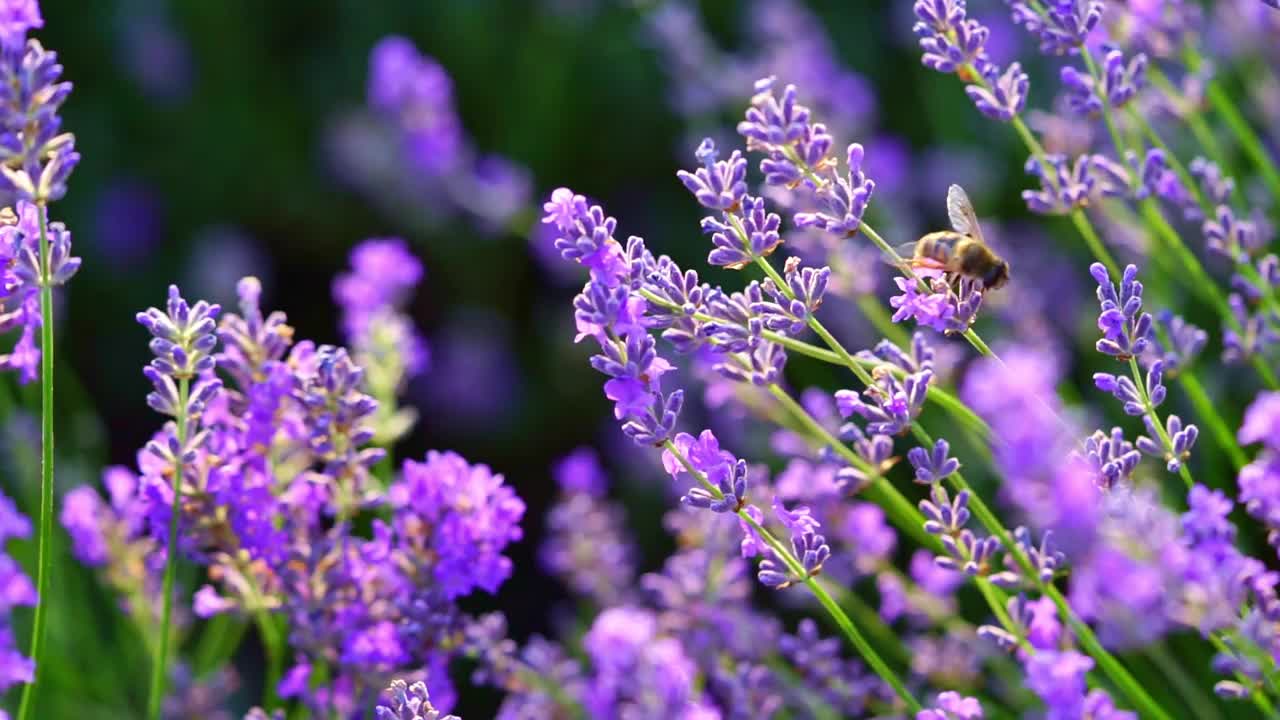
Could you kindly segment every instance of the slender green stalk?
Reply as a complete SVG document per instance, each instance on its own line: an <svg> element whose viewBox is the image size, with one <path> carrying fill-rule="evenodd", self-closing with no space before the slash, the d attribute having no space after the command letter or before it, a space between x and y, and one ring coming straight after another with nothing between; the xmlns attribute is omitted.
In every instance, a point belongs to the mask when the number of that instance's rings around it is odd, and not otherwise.
<svg viewBox="0 0 1280 720"><path fill-rule="evenodd" d="M50 254L47 227L47 210L44 202L38 202L40 294L41 320L41 494L37 556L37 603L35 608L30 647L30 656L35 665L31 682L23 687L17 720L28 720L33 710L44 656L49 600L49 580L52 573L52 533L54 494L54 336L52 285L49 266Z"/></svg>
<svg viewBox="0 0 1280 720"><path fill-rule="evenodd" d="M1197 683L1182 666L1178 659L1173 656L1163 640L1150 644L1143 652L1150 659L1160 672L1166 676L1175 691L1193 712L1193 716L1201 720L1223 720L1222 716L1215 704L1200 693L1193 691Z"/></svg>
<svg viewBox="0 0 1280 720"><path fill-rule="evenodd" d="M922 712L923 708L898 677L860 633L840 607L831 597L824 587L812 577L806 577L804 583L830 615L874 672L887 682L905 703L912 715Z"/></svg>
<svg viewBox="0 0 1280 720"><path fill-rule="evenodd" d="M910 335L904 330L902 326L893 322L890 315L876 297L868 295L859 295L856 299L856 304L864 316L872 325L876 331L895 344L901 347L909 347L911 340Z"/></svg>
<svg viewBox="0 0 1280 720"><path fill-rule="evenodd" d="M1218 412L1216 406L1208 395L1190 367L1179 370L1176 379L1188 396L1196 410L1198 418L1205 423L1215 437L1218 444L1227 454L1234 468L1238 471L1248 463L1248 459L1227 423Z"/></svg>
<svg viewBox="0 0 1280 720"><path fill-rule="evenodd" d="M1264 718L1275 718L1274 709L1269 699L1259 686L1257 682L1237 670L1233 673L1240 685L1250 690L1250 699L1261 712ZM1215 633L1209 636L1210 642L1217 652L1225 656L1232 656L1236 654L1227 643Z"/></svg>
<svg viewBox="0 0 1280 720"><path fill-rule="evenodd" d="M179 524L181 513L183 473L182 454L185 449L187 437L187 409L190 379L182 376L178 383L179 394L178 411L176 419L178 450L175 454L172 507L171 511L166 565L162 585L163 598L160 633L153 665L148 704L148 717L152 720L159 720L167 681L167 670L173 598L173 588L177 565Z"/></svg>
<svg viewBox="0 0 1280 720"><path fill-rule="evenodd" d="M255 619L266 654L267 662L267 671L264 683L263 698L263 707L269 710L278 705L277 687L282 676L283 666L285 659L285 645L278 626L267 612L260 609L255 615Z"/></svg>
<svg viewBox="0 0 1280 720"><path fill-rule="evenodd" d="M1219 166L1228 176L1237 177L1230 164L1227 155L1203 116L1196 107L1183 107L1186 122L1196 140L1207 152L1209 159ZM1150 64L1147 70L1147 76L1154 86L1174 103L1186 105L1186 98L1172 83L1157 64Z"/></svg>
<svg viewBox="0 0 1280 720"><path fill-rule="evenodd" d="M823 579L818 580L836 597L841 606L849 611L858 626L863 628L880 643L881 648L900 665L909 664L910 652L894 629L882 619L876 610L854 592L836 583Z"/></svg>
<svg viewBox="0 0 1280 720"><path fill-rule="evenodd" d="M1245 152L1257 169L1276 202L1280 204L1280 172L1266 150L1263 142L1244 117L1235 102L1230 98L1216 81L1210 80L1207 85L1206 92L1210 104L1226 123ZM1188 43L1184 48L1183 56L1188 67L1193 73L1199 69L1203 61L1197 49Z"/></svg>
<svg viewBox="0 0 1280 720"><path fill-rule="evenodd" d="M1070 218L1092 253L1107 268L1109 273L1117 277L1121 274L1118 266L1103 245L1084 210L1076 209L1070 213Z"/></svg>
<svg viewBox="0 0 1280 720"><path fill-rule="evenodd" d="M196 677L201 678L223 666L233 655L247 629L247 623L240 618L228 613L223 613L215 616L206 623L200 637L199 642L194 653L193 669ZM151 605L139 603L136 607L149 609Z"/></svg>
<svg viewBox="0 0 1280 720"><path fill-rule="evenodd" d="M1145 384L1136 358L1130 356L1129 361L1130 373L1140 397L1150 426L1154 428L1166 453L1172 454L1174 450L1173 442L1154 406ZM1179 459L1178 472L1188 490L1193 487L1194 482L1185 462Z"/></svg>
<svg viewBox="0 0 1280 720"><path fill-rule="evenodd" d="M922 711L923 707L908 690L903 682L870 644L826 590L804 567L789 548L742 508L735 513L753 529L791 573L800 578L804 584L828 613L841 631L872 670L886 682L904 702L912 714ZM722 498L724 494L704 476L671 441L666 440L664 446L703 487L715 497Z"/></svg>

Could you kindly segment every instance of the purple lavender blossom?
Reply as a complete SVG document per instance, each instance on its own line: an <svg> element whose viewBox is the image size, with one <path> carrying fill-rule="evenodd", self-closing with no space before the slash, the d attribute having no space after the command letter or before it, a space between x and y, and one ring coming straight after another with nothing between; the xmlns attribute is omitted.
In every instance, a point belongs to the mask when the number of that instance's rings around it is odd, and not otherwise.
<svg viewBox="0 0 1280 720"><path fill-rule="evenodd" d="M564 491L572 493L580 493L599 498L606 493L608 481L598 455L594 449L586 446L577 448L556 462L553 468L553 476L558 486Z"/></svg>
<svg viewBox="0 0 1280 720"><path fill-rule="evenodd" d="M400 123L403 130L404 149L415 166L428 174L439 174L454 169L462 153L462 128L453 108L452 83L444 69L433 60L420 54L409 39L398 36L391 36L381 40L371 51L368 90L369 106Z"/></svg>
<svg viewBox="0 0 1280 720"><path fill-rule="evenodd" d="M1141 458L1141 453L1135 449L1133 443L1125 441L1122 429L1115 426L1108 435L1099 429L1085 439L1084 453L1103 487L1108 487L1130 480L1133 472Z"/></svg>
<svg viewBox="0 0 1280 720"><path fill-rule="evenodd" d="M1139 52L1126 63L1124 55L1120 50L1113 48L1106 51L1100 86L1087 74L1071 66L1064 66L1061 71L1061 81L1066 89L1069 107L1078 115L1087 116L1096 115L1103 110L1103 97L1110 107L1119 109L1128 104L1145 85L1147 56Z"/></svg>
<svg viewBox="0 0 1280 720"><path fill-rule="evenodd" d="M367 334L371 323L378 314L388 309L402 308L409 296L421 281L424 273L422 264L409 250L405 241L399 238L378 238L363 241L350 252L351 271L338 274L333 281L333 297L343 311L342 325L348 341L355 342Z"/></svg>
<svg viewBox="0 0 1280 720"><path fill-rule="evenodd" d="M953 691L947 691L939 694L934 708L928 709L917 713L915 720L981 720L985 717L981 706L976 698L963 696Z"/></svg>
<svg viewBox="0 0 1280 720"><path fill-rule="evenodd" d="M841 416L848 418L855 413L867 420L866 430L872 434L895 435L904 432L922 411L928 388L934 376L931 362L927 367L900 378L887 367L876 368L872 373L873 383L862 391L861 396L852 390L841 390L834 393Z"/></svg>
<svg viewBox="0 0 1280 720"><path fill-rule="evenodd" d="M1022 196L1031 212L1043 214L1065 214L1077 209L1087 207L1094 196L1111 191L1118 185L1123 188L1128 186L1127 178L1120 178L1121 182L1116 182L1115 172L1124 170L1101 156L1080 155L1072 162L1062 155L1051 154L1044 157L1043 161L1035 157L1029 157L1024 170L1040 180L1041 190L1024 190Z"/></svg>
<svg viewBox="0 0 1280 720"><path fill-rule="evenodd" d="M765 202L762 198L743 195L737 213L732 220L727 213L724 221L709 216L702 218L702 232L711 235L714 247L707 259L710 264L731 269L741 269L758 258L770 256L783 241L780 234L781 220L777 214L768 211ZM739 234L739 229L735 224L735 220L740 223L740 232L745 235L745 242Z"/></svg>
<svg viewBox="0 0 1280 720"><path fill-rule="evenodd" d="M1218 205L1213 218L1205 220L1202 228L1208 249L1236 263L1249 262L1251 254L1266 244L1260 240L1256 224L1251 220L1237 217L1232 208L1226 205Z"/></svg>
<svg viewBox="0 0 1280 720"><path fill-rule="evenodd" d="M35 335L42 322L39 296L46 279L42 275L40 259L41 213L46 221L48 211L26 201L18 201L16 214L7 209L0 215L0 260L5 266L0 272L0 333L22 327L22 332L10 353L0 356L0 369L17 370L21 382L26 383L38 378L41 350L36 346ZM50 222L44 230L50 250L47 259L48 285L55 287L65 284L79 269L82 259L71 255L71 234L61 222Z"/></svg>
<svg viewBox="0 0 1280 720"><path fill-rule="evenodd" d="M861 663L840 657L840 642L835 638L823 638L814 620L807 618L799 622L794 635L784 633L777 643L780 653L788 660L803 679L802 692L813 693L836 712L851 717L861 716L866 712L869 701L873 700L881 687L879 678L867 675Z"/></svg>
<svg viewBox="0 0 1280 720"><path fill-rule="evenodd" d="M1008 122L1023 112L1029 90L1029 77L1022 69L1020 63L1014 62L1001 73L993 64L985 71L984 78L988 87L977 85L966 85L966 92L977 108L982 114L997 121Z"/></svg>
<svg viewBox="0 0 1280 720"><path fill-rule="evenodd" d="M402 393L407 383L425 370L429 360L429 349L403 308L423 275L422 265L409 251L404 241L398 238L368 239L355 247L351 254L352 271L337 275L333 283L333 295L342 312L341 324L357 364L363 368L365 389L380 402L374 420L376 443L386 447L407 434L416 420L416 414L411 408L397 408L396 397Z"/></svg>
<svg viewBox="0 0 1280 720"><path fill-rule="evenodd" d="M1205 331L1167 310L1163 310L1156 315L1156 327L1159 331L1153 335L1145 361L1148 368L1153 361L1152 356L1163 363L1165 373L1171 377L1176 376L1178 371L1193 364L1207 342L1208 336Z"/></svg>
<svg viewBox="0 0 1280 720"><path fill-rule="evenodd" d="M7 6L13 12L0 19L0 81L0 187L21 200L45 202L59 199L66 193L66 181L81 157L75 150L75 137L69 133L59 133L61 122L57 112L71 92L71 83L59 81L62 70L55 53L45 50L35 38L22 41L22 33L27 29L42 24L34 1Z"/></svg>
<svg viewBox="0 0 1280 720"><path fill-rule="evenodd" d="M1012 11L1014 22L1022 26L1032 35L1039 39L1041 52L1050 55L1077 55L1081 47L1100 23L1105 5L1101 0L1049 0L1042 11L1039 5L1018 0L1005 0Z"/></svg>
<svg viewBox="0 0 1280 720"><path fill-rule="evenodd" d="M704 165L691 173L683 170L678 171L677 176L703 207L713 210L734 211L741 203L747 194L746 171L747 162L736 149L727 160L721 161L714 142L711 138L705 138L698 148L695 156Z"/></svg>
<svg viewBox="0 0 1280 720"><path fill-rule="evenodd" d="M944 73L959 73L962 79L969 79L972 67L977 67L980 73L988 63L984 47L989 34L989 29L967 16L965 0L916 0L912 8L918 20L913 28L924 54L921 60L926 67Z"/></svg>
<svg viewBox="0 0 1280 720"><path fill-rule="evenodd" d="M860 144L855 143L848 146L846 156L846 175L833 178L835 182L825 185L815 196L819 211L796 213L794 220L797 228L814 227L838 236L851 237L856 234L876 184L862 172L864 149Z"/></svg>
<svg viewBox="0 0 1280 720"><path fill-rule="evenodd" d="M471 465L456 453L431 451L423 462L405 461L403 479L388 490L389 501L400 514L401 532L411 535L418 523L433 530L432 548L436 557L434 573L439 589L450 599L467 594L477 588L493 593L509 576L512 568L510 559L500 554L506 545L523 537L519 524L526 506L502 478L483 465Z"/></svg>
<svg viewBox="0 0 1280 720"><path fill-rule="evenodd" d="M1154 196L1180 209L1184 217L1190 220L1201 220L1203 215L1198 202L1175 171L1171 168L1164 151L1158 148L1152 148L1147 151L1140 168L1140 187L1138 191L1138 197Z"/></svg>
<svg viewBox="0 0 1280 720"><path fill-rule="evenodd" d="M1246 411L1238 436L1241 442L1246 444L1264 442L1264 450L1250 463L1240 470L1238 480L1240 491L1239 499L1251 516L1260 521L1269 531L1269 540L1280 548L1277 540L1280 536L1280 392L1265 392L1259 394Z"/></svg>
<svg viewBox="0 0 1280 720"><path fill-rule="evenodd" d="M915 480L923 484L930 485L939 482L958 471L960 467L959 461L949 456L949 445L946 440L939 438L931 451L919 446L908 451L908 458L915 471Z"/></svg>
<svg viewBox="0 0 1280 720"><path fill-rule="evenodd" d="M375 709L376 720L461 720L455 715L444 715L433 706L425 683L419 681L409 685L403 680L397 679L392 681L386 692L389 697L389 705L378 705Z"/></svg>
<svg viewBox="0 0 1280 720"><path fill-rule="evenodd" d="M6 0L0 8L0 44L7 46L22 43L30 30L43 27L44 23L37 0Z"/></svg>
<svg viewBox="0 0 1280 720"><path fill-rule="evenodd" d="M1098 283L1097 295L1102 311L1098 319L1098 326L1105 336L1096 342L1096 347L1099 352L1124 360L1141 354L1147 346L1151 332L1152 318L1149 313L1142 312L1142 283L1137 280L1137 267L1131 264L1124 269L1121 286L1118 291L1108 275L1106 268L1100 263L1090 265L1090 273Z"/></svg>
<svg viewBox="0 0 1280 720"><path fill-rule="evenodd" d="M588 207L586 199L567 188L557 188L543 205L544 215L542 223L554 226L557 231L553 244L565 260L577 262L591 270L592 278L613 286L624 262L621 245L612 237L616 226L616 219L606 216L602 207L595 205Z"/></svg>
<svg viewBox="0 0 1280 720"><path fill-rule="evenodd" d="M588 448L581 448L557 463L555 473L563 493L547 514L547 537L539 551L542 564L550 573L560 578L576 593L590 598L603 607L618 604L634 583L636 550L626 532L624 508L603 498L606 480L595 453Z"/></svg>
<svg viewBox="0 0 1280 720"><path fill-rule="evenodd" d="M1001 548L999 538L992 536L981 538L965 527L970 517L968 506L970 492L961 490L953 499L939 482L932 486L930 499L921 501L919 507L926 520L924 524L925 531L939 538L947 554L935 557L935 563L944 570L959 571L971 576L989 576L996 564L996 557Z"/></svg>
<svg viewBox="0 0 1280 720"><path fill-rule="evenodd" d="M911 319L921 325L933 328L936 332L946 332L951 326L956 310L950 299L950 291L922 293L919 288L920 284L916 279L900 276L893 279L902 294L890 298L890 304L895 310L891 320L896 323ZM916 275L920 277L930 277L917 270Z"/></svg>

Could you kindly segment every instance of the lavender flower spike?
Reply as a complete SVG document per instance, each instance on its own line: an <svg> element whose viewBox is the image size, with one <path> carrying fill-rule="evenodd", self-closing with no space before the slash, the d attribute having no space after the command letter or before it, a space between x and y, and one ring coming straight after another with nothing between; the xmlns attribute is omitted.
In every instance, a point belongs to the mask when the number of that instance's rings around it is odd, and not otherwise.
<svg viewBox="0 0 1280 720"><path fill-rule="evenodd" d="M988 63L984 47L990 30L974 19L968 19L964 0L917 0L912 7L918 20L913 27L923 51L922 61L925 66L942 73L957 73L965 80L970 80L968 68L976 66L980 70Z"/></svg>
<svg viewBox="0 0 1280 720"><path fill-rule="evenodd" d="M188 417L198 415L203 405L221 386L221 381L211 376L216 363L212 353L217 343L216 320L221 307L201 300L193 306L183 299L177 286L170 285L166 312L151 308L137 315L137 320L154 336L149 346L155 357L144 369L144 375L153 383L154 391L147 396L148 405L160 413L176 417L183 413ZM180 407L177 382L201 378L192 390L185 407Z"/></svg>
<svg viewBox="0 0 1280 720"><path fill-rule="evenodd" d="M980 112L991 119L1003 122L1009 122L1024 110L1029 89L1029 77L1022 69L1020 63L1014 62L1002 74L992 65L984 75L989 88L974 84L966 86L965 91Z"/></svg>
<svg viewBox="0 0 1280 720"><path fill-rule="evenodd" d="M940 438L936 442L932 450L927 452L924 447L916 447L908 450L908 459L915 470L915 480L920 483L930 485L939 482L958 471L960 467L959 461L949 456L949 445L946 440Z"/></svg>
<svg viewBox="0 0 1280 720"><path fill-rule="evenodd" d="M704 165L691 173L684 170L677 171L678 178L703 206L711 210L732 211L737 209L747 192L746 176L747 162L739 150L734 150L728 160L718 161L718 153L713 139L707 138L700 143L695 156Z"/></svg>
<svg viewBox="0 0 1280 720"><path fill-rule="evenodd" d="M390 705L380 705L375 708L376 720L461 720L456 715L443 715L433 707L426 686L422 681L409 685L403 680L397 679L392 681L386 692L390 697Z"/></svg>
<svg viewBox="0 0 1280 720"><path fill-rule="evenodd" d="M847 174L843 177L835 178L834 185L825 187L815 196L820 212L802 212L796 214L794 220L797 227L815 227L839 236L852 237L861 225L862 219L876 184L861 171L865 152L861 144L854 143L847 147Z"/></svg>
<svg viewBox="0 0 1280 720"><path fill-rule="evenodd" d="M921 711L915 716L915 720L983 720L984 716L983 710L977 698L961 696L958 692L948 691L939 694L935 707Z"/></svg>
<svg viewBox="0 0 1280 720"><path fill-rule="evenodd" d="M1104 337L1096 342L1096 347L1099 352L1124 360L1142 353L1147 346L1152 326L1152 316L1142 311L1142 283L1137 280L1137 267L1131 264L1125 268L1119 291L1109 277L1106 268L1100 262L1090 265L1090 273L1098 283L1097 295L1102 311L1098 319L1098 326L1104 333Z"/></svg>

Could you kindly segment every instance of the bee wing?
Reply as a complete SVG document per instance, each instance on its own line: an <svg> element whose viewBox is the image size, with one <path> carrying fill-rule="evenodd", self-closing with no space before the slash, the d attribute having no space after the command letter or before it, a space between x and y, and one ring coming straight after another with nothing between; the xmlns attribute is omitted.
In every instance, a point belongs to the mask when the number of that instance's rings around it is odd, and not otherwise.
<svg viewBox="0 0 1280 720"><path fill-rule="evenodd" d="M899 246L893 249L897 257L882 252L879 259L886 264L896 268L900 266L899 258L903 261L910 262L915 255L915 252L918 242L911 242Z"/></svg>
<svg viewBox="0 0 1280 720"><path fill-rule="evenodd" d="M985 241L972 204L963 188L955 183L948 188L947 207L950 221L955 231L972 237L985 245Z"/></svg>

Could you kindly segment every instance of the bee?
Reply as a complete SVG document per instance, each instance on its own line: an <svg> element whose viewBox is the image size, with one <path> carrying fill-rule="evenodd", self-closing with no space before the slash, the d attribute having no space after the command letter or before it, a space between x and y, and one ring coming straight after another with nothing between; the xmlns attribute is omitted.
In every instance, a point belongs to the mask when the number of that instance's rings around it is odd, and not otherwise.
<svg viewBox="0 0 1280 720"><path fill-rule="evenodd" d="M916 242L898 248L898 256L908 258L907 263L913 267L931 268L980 281L985 289L1001 288L1009 279L1009 264L987 246L972 205L965 191L959 185L953 184L948 189L947 208L953 230L939 231L926 234Z"/></svg>

